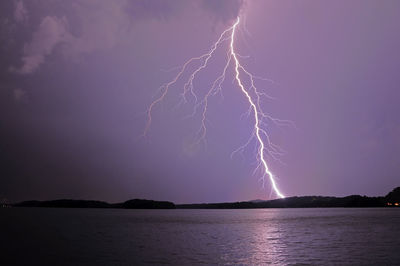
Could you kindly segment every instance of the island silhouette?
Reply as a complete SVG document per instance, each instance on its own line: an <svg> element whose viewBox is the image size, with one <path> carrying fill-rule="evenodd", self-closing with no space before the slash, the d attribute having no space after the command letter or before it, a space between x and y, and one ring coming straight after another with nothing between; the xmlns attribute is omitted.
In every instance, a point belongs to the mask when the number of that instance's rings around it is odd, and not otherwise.
<svg viewBox="0 0 400 266"><path fill-rule="evenodd" d="M62 208L106 208L129 209L240 209L263 208L316 208L339 207L400 207L400 187L397 187L385 196L376 197L372 197L357 195L352 195L344 197L311 196L289 197L281 199L269 200L259 200L236 202L212 203L177 204L167 201L159 201L140 199L134 199L119 203L108 203L103 201L64 199L45 201L38 201L34 200L21 202L9 205L7 207L39 207Z"/></svg>

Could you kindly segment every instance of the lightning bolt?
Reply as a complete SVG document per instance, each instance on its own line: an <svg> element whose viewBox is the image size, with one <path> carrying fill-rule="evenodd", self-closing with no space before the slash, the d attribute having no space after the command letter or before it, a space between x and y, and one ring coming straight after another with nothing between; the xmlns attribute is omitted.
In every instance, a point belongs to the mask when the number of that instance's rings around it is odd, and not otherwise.
<svg viewBox="0 0 400 266"><path fill-rule="evenodd" d="M281 126L289 126L294 124L290 121L277 119L272 117L264 112L261 107L261 98L266 97L271 98L266 94L258 90L255 84L255 79L263 79L252 74L241 64L239 59L240 55L235 50L235 36L240 20L238 16L233 25L228 28L221 33L217 41L214 43L209 51L197 57L191 58L183 64L178 73L173 80L162 85L159 89L161 91L160 96L151 103L147 111L147 120L143 135L146 136L150 128L152 121L152 115L154 107L163 101L171 87L182 77L190 65L195 62L200 61L201 63L189 76L183 87L181 95L181 103L187 103L188 93L194 98L194 107L192 117L196 114L199 108L201 108L201 124L197 134L198 138L196 143L205 142L207 131L206 123L208 103L209 97L213 96L222 91L222 84L225 80L227 71L233 61L234 71L234 78L249 106L247 113L249 117L252 113L254 120L253 131L247 142L231 153L232 158L237 152L243 152L254 138L257 143L257 153L256 157L258 164L254 172L262 168L262 175L260 179L263 181L263 187L266 177L268 177L273 190L278 197L283 198L285 197L278 187L274 175L270 170L266 160L266 153L275 160L280 161L279 156L283 155L284 151L278 146L272 143L267 132L263 127L269 122ZM214 81L200 102L194 88L194 81L199 73L208 66L210 60L217 49L226 41L229 41L229 47L226 53L227 57L226 63L220 74ZM246 77L250 83L247 90L242 80L242 76Z"/></svg>

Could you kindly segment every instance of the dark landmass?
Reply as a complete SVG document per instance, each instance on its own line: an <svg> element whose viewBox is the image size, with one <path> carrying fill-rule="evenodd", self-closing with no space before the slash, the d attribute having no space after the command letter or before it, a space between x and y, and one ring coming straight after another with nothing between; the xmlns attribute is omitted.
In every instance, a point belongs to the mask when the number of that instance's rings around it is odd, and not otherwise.
<svg viewBox="0 0 400 266"><path fill-rule="evenodd" d="M61 200L41 201L26 201L15 204L12 206L19 207L47 207L68 208L107 208L111 205L103 201L82 200L81 200L59 199Z"/></svg>
<svg viewBox="0 0 400 266"><path fill-rule="evenodd" d="M65 208L107 208L130 209L217 209L239 209L262 208L315 208L338 207L400 207L400 188L399 186L385 196L379 197L371 197L355 195L344 197L305 196L299 197L290 197L282 199L270 200L266 201L258 200L239 202L215 203L185 204L175 205L174 203L166 201L158 201L139 199L130 200L120 203L115 203L111 204L103 201L83 200L76 200L66 199L47 201L26 201L6 206L21 207L42 207Z"/></svg>
<svg viewBox="0 0 400 266"><path fill-rule="evenodd" d="M62 200L40 201L26 201L11 205L17 207L42 207L65 208L108 208L131 209L175 209L176 207L174 203L166 201L158 201L139 199L128 200L128 201L121 203L116 203L112 204L105 202L101 201L83 200L61 199Z"/></svg>
<svg viewBox="0 0 400 266"><path fill-rule="evenodd" d="M385 198L388 204L394 205L396 206L395 204L398 203L397 206L399 206L398 204L400 203L400 187L397 187L387 195L386 196Z"/></svg>
<svg viewBox="0 0 400 266"><path fill-rule="evenodd" d="M400 187L398 187L384 197L370 197L357 195L353 195L345 197L335 197L313 196L291 197L280 199L266 201L258 200L241 202L219 203L184 204L176 205L177 208L184 209L238 209L261 208L315 208L338 207L400 207Z"/></svg>
<svg viewBox="0 0 400 266"><path fill-rule="evenodd" d="M166 201L156 201L150 200L136 199L132 199L134 200L129 200L123 203L112 204L113 209L114 208L133 209L175 209L176 207L174 203Z"/></svg>
<svg viewBox="0 0 400 266"><path fill-rule="evenodd" d="M387 205L383 197L370 197L355 195L341 198L333 197L314 196L292 197L260 202L251 202L253 201L246 202L224 203L196 204L189 204L177 205L177 208L223 209L236 208L240 209L243 208L295 208L330 207L383 207Z"/></svg>

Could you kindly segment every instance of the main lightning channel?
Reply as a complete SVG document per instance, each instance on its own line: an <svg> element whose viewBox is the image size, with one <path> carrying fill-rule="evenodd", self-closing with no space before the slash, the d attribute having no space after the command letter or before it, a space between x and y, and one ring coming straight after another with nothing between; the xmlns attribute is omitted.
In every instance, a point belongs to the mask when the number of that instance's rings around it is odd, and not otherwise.
<svg viewBox="0 0 400 266"><path fill-rule="evenodd" d="M242 151L250 142L255 137L258 144L258 150L257 155L258 165L255 170L262 168L263 173L261 178L264 184L266 175L268 176L273 190L278 197L282 198L286 197L280 191L277 186L275 178L269 168L264 153L268 153L273 159L278 160L275 155L283 155L282 149L271 142L268 133L260 126L267 120L278 125L292 125L291 121L282 120L274 118L263 112L260 105L260 98L267 95L256 88L254 80L259 77L253 75L241 65L239 59L240 55L236 52L234 44L236 31L240 21L240 17L238 17L233 25L224 30L208 52L200 56L191 58L185 62L173 80L160 86L161 95L151 103L147 111L147 121L143 135L146 136L152 122L152 112L155 106L163 101L172 85L176 84L183 75L190 64L199 61L203 62L190 75L183 87L183 91L181 94L183 104L187 102L187 94L190 93L193 97L195 101L194 109L192 115L194 115L199 107L202 107L201 116L202 114L201 125L198 134L198 138L197 145L201 141L205 141L207 131L206 122L206 116L209 97L216 94L222 90L221 86L225 78L227 70L232 61L234 63L235 79L242 93L249 104L248 115L253 111L254 117L253 132L249 140L242 146L232 153L233 156L236 152ZM214 53L223 42L230 40L229 45L229 49L227 52L227 60L222 72L214 81L202 100L198 103L198 98L195 91L193 83L196 77L202 70L206 68ZM241 72L249 79L251 85L247 90L241 79ZM254 95L255 99L250 95Z"/></svg>
<svg viewBox="0 0 400 266"><path fill-rule="evenodd" d="M233 26L231 38L230 47L231 54L235 62L235 71L236 73L235 78L241 90L246 97L252 109L253 109L255 122L254 124L255 132L256 137L259 144L259 152L258 154L265 172L263 176L268 175L273 188L276 194L281 198L285 197L280 191L277 186L275 179L271 171L270 171L264 156L265 145L261 136L260 121L259 116L260 112L258 110L257 105L253 101L249 93L245 88L240 78L240 74L239 69L242 69L250 78L253 87L256 91L254 84L254 79L252 75L248 72L245 69L240 63L234 49L234 40L236 29L240 22L239 16Z"/></svg>

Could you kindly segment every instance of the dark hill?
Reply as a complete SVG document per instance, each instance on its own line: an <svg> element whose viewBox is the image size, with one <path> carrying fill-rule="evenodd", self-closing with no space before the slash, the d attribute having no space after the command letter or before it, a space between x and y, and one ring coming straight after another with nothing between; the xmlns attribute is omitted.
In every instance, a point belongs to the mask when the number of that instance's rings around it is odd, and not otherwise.
<svg viewBox="0 0 400 266"><path fill-rule="evenodd" d="M188 209L234 209L257 208L310 208L333 207L382 207L386 206L386 201L384 197L369 197L357 195L351 195L353 196L341 197L342 198L336 197L310 196L296 197L291 197L280 199L265 201L249 201L245 202L223 203L214 203L192 204L187 204L177 205L177 208Z"/></svg>
<svg viewBox="0 0 400 266"><path fill-rule="evenodd" d="M110 204L106 202L98 201L84 200L59 199L61 200L41 201L26 201L12 205L18 207L42 207L65 208L112 208L135 209L175 209L175 204L171 202L163 201L158 201L138 199L129 200L125 202L121 203Z"/></svg>
<svg viewBox="0 0 400 266"><path fill-rule="evenodd" d="M59 199L61 200L41 201L26 201L19 203L13 205L13 206L20 207L43 207L64 208L106 208L110 207L110 204L101 201L83 200Z"/></svg>
<svg viewBox="0 0 400 266"><path fill-rule="evenodd" d="M305 196L299 197L291 197L266 201L260 200L237 202L215 203L187 204L175 205L174 203L166 201L158 201L139 199L133 199L120 203L110 204L106 202L87 200L76 200L66 199L47 201L27 201L11 205L17 207L44 207L67 208L112 208L135 209L173 209L177 208L186 209L238 209L261 208L314 208L337 207L381 207L390 206L395 207L400 206L400 187L398 187L383 197L371 197L355 195L344 197Z"/></svg>
<svg viewBox="0 0 400 266"><path fill-rule="evenodd" d="M396 203L400 203L400 187L396 187L398 188L393 189L391 192L386 195L385 200L390 203L394 204Z"/></svg>
<svg viewBox="0 0 400 266"><path fill-rule="evenodd" d="M158 201L139 199L132 199L134 200L129 200L123 203L115 204L113 206L118 208L133 209L174 209L176 208L174 203L166 201Z"/></svg>

